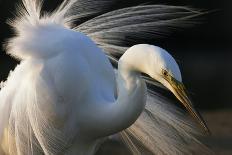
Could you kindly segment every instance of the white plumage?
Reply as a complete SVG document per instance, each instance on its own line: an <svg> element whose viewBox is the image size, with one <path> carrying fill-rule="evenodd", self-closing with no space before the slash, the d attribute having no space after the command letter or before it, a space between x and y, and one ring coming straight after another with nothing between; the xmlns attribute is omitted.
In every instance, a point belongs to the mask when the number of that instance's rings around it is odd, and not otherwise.
<svg viewBox="0 0 232 155"><path fill-rule="evenodd" d="M67 154L90 155L94 154L99 146L108 136L118 133L134 154L142 154L144 148L154 154L192 154L197 147L200 152L208 153L208 149L193 136L199 133L190 120L175 107L171 105L169 101L154 91L147 92L145 80L140 76L140 72L146 73L152 78L158 81L167 88L172 91L206 130L206 126L197 113L191 106L181 84L181 74L177 64L170 54L158 47L144 44L136 45L128 49L122 45L133 37L142 39L146 37L152 38L169 30L168 28L189 24L188 19L200 14L199 12L182 7L160 5L138 6L117 10L103 14L107 7L111 5L116 1L94 0L66 0L52 13L41 13L41 0L23 0L23 6L18 9L18 17L9 23L16 29L16 36L8 40L6 45L7 53L20 60L20 64L10 73L7 81L3 83L0 93L0 154L13 155L23 155L28 154L32 155L43 154L50 155ZM117 63L115 55L125 53L118 62L118 71L115 73L109 59ZM97 16L75 27L74 22L81 18L91 16ZM104 53L108 54L108 59Z"/></svg>

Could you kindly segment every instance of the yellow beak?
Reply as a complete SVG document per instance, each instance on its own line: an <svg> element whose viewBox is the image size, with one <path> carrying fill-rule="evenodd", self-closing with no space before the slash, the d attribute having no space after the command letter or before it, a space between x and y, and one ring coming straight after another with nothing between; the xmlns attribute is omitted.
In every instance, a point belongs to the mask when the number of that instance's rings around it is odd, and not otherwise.
<svg viewBox="0 0 232 155"><path fill-rule="evenodd" d="M190 114L201 126L208 135L210 133L209 129L200 114L194 107L186 92L186 90L183 84L174 78L170 76L168 77L170 78L165 78L171 86L172 88L172 92L179 100L187 110Z"/></svg>

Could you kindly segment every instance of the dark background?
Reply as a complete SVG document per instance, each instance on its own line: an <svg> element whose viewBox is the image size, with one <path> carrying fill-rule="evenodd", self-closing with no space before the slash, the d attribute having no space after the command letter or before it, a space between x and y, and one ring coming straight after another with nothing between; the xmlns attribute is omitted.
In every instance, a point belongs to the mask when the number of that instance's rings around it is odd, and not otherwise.
<svg viewBox="0 0 232 155"><path fill-rule="evenodd" d="M159 0L127 0L126 2L122 1L118 3L112 9L149 2L150 3L155 3L190 6L196 8L206 11L213 11L198 18L200 23L193 27L177 31L165 38L154 40L154 44L162 47L166 49L177 59L182 71L183 76L183 80L189 90L192 97L197 107L202 109L213 110L227 108L232 108L232 50L231 46L232 32L232 1L228 0ZM5 39L13 35L10 27L6 24L6 20L14 15L16 0L0 0L0 42L3 43ZM0 49L0 80L5 80L10 70L14 68L17 62L6 55L4 50ZM59 2L55 0L50 0L48 4L48 8L54 6Z"/></svg>

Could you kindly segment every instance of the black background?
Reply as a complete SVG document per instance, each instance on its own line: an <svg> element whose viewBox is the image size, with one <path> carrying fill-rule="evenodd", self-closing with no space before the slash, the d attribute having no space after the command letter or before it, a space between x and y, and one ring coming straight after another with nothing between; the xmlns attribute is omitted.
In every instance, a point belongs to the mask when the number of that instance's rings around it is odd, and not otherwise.
<svg viewBox="0 0 232 155"><path fill-rule="evenodd" d="M189 90L192 97L195 102L197 107L204 109L213 109L232 108L232 48L231 42L232 36L232 1L228 0L152 0L148 1L146 0L129 0L125 1L120 1L110 9L114 9L143 3L158 4L167 4L188 6L211 12L198 18L199 23L193 27L176 31L166 38L162 38L152 41L153 43L166 49L176 58L182 71L183 80ZM0 42L3 43L5 39L12 36L12 31L6 23L6 20L14 15L16 0L0 0ZM5 80L10 70L14 68L17 62L6 55L4 50L0 49L0 80ZM53 8L61 1L51 0L45 3L48 6L45 8Z"/></svg>

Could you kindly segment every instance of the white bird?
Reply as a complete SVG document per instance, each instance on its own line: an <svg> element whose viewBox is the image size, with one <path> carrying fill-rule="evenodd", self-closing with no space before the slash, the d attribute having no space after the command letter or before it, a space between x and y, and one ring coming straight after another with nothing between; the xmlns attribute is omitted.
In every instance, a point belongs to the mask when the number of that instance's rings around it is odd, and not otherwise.
<svg viewBox="0 0 232 155"><path fill-rule="evenodd" d="M171 105L167 99L155 92L147 89L146 81L140 74L145 73L171 91L180 101L204 129L208 132L206 125L189 100L182 82L181 72L174 58L165 50L156 46L144 44L135 45L128 49L122 47L122 43L127 40L126 35L139 38L149 37L167 31L167 28L187 20L191 17L196 16L197 12L187 8L161 5L138 6L122 9L103 14L107 10L107 6L112 5L114 1L97 0L65 0L53 13L41 13L42 2L38 0L23 0L23 4L18 11L18 17L9 23L16 29L17 35L6 42L7 53L20 60L20 64L11 72L8 78L2 85L0 93L0 155L36 155L40 154L51 155L65 154L70 155L93 155L104 140L114 134L118 134L134 154L143 154L141 147L154 154L190 154L196 150L207 153L207 148L199 142L195 136L198 132L191 121L175 107ZM122 52L126 51L118 61L118 70L115 71L109 60L116 60L114 56ZM83 17L101 15L77 26L73 26L74 22Z"/></svg>

